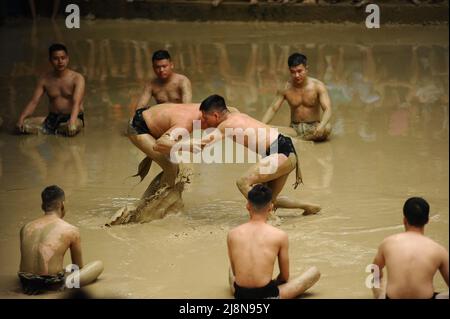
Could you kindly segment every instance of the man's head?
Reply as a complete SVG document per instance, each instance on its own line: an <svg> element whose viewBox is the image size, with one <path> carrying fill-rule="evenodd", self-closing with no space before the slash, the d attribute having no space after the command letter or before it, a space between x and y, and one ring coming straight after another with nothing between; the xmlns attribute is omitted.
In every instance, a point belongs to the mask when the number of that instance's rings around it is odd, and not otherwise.
<svg viewBox="0 0 450 319"><path fill-rule="evenodd" d="M153 69L158 79L163 80L169 79L173 72L173 64L171 60L171 57L168 51L164 50L158 50L153 53L152 60Z"/></svg>
<svg viewBox="0 0 450 319"><path fill-rule="evenodd" d="M272 198L272 192L270 188L262 184L256 184L248 193L248 199L247 208L251 214L259 214L264 215L269 213L273 209Z"/></svg>
<svg viewBox="0 0 450 319"><path fill-rule="evenodd" d="M60 213L62 219L64 217L65 213L64 205L65 195L64 191L59 187L55 185L52 185L47 187L43 190L41 194L42 202L42 208L45 213L56 212Z"/></svg>
<svg viewBox="0 0 450 319"><path fill-rule="evenodd" d="M425 199L418 197L412 197L407 200L403 206L403 210L405 226L411 226L421 228L425 226L428 222L429 218L429 205Z"/></svg>
<svg viewBox="0 0 450 319"><path fill-rule="evenodd" d="M225 102L224 98L219 95L215 94L208 97L200 103L200 110L202 113L202 126L211 127L216 127L220 124L223 119L223 115L228 112Z"/></svg>
<svg viewBox="0 0 450 319"><path fill-rule="evenodd" d="M288 65L293 83L299 85L303 83L303 82L307 77L308 71L307 62L307 58L305 55L298 53L294 53L288 57Z"/></svg>
<svg viewBox="0 0 450 319"><path fill-rule="evenodd" d="M63 71L66 69L69 62L69 57L67 49L63 44L59 44L57 43L51 45L48 50L49 52L49 60L53 67L55 71Z"/></svg>

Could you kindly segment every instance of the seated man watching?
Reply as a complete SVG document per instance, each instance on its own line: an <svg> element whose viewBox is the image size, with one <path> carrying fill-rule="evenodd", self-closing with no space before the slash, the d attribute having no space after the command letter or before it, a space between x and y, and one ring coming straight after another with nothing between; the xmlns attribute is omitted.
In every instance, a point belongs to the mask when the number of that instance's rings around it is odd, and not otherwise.
<svg viewBox="0 0 450 319"><path fill-rule="evenodd" d="M280 299L292 299L300 295L315 284L320 279L320 273L316 267L312 267L300 276L290 280L289 275L288 237L285 232L266 223L269 215L273 208L271 189L261 184L257 184L249 191L247 207L251 219L246 223L235 228L230 231L227 238L228 252L231 265L230 280L231 289L236 299ZM272 280L274 265L277 258L280 272L276 280Z"/></svg>
<svg viewBox="0 0 450 319"><path fill-rule="evenodd" d="M445 248L424 235L424 227L428 223L429 215L429 205L423 198L415 197L411 197L405 203L403 209L404 216L403 221L405 232L398 234L392 235L384 239L379 247L378 252L373 262L379 269L379 286L374 285L373 294L376 299L421 299L448 298L448 292L441 294L435 293L433 285L433 279L435 274L439 270L448 287L449 279L449 256L448 252ZM383 268L386 266L388 274L388 281L383 280Z"/></svg>
<svg viewBox="0 0 450 319"><path fill-rule="evenodd" d="M84 286L96 280L103 270L103 264L100 260L83 265L79 229L64 221L65 211L64 201L65 197L64 190L54 185L44 189L41 195L42 199L42 207L45 215L30 222L23 226L20 232L20 246L21 254L20 269L18 274L23 290L27 294L38 294L48 290L63 290L67 282L77 288L77 284ZM70 248L72 262L80 269L69 274L64 271L63 265L64 255Z"/></svg>

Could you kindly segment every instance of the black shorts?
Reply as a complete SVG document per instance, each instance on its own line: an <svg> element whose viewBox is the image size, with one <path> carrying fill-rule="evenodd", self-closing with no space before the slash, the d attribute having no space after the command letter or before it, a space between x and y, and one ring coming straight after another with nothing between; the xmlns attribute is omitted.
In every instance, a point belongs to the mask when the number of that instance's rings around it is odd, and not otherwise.
<svg viewBox="0 0 450 319"><path fill-rule="evenodd" d="M434 292L432 297L428 299L432 300L430 299L436 299L436 297L439 293L438 292ZM392 298L389 298L387 294L386 293L385 299L387 299L387 300Z"/></svg>
<svg viewBox="0 0 450 319"><path fill-rule="evenodd" d="M70 119L71 115L69 114L61 114L50 112L46 118L43 123L43 129L46 134L56 134L58 128L60 124L67 123ZM82 121L84 128L84 114L85 113L81 112L78 114L78 118Z"/></svg>
<svg viewBox="0 0 450 319"><path fill-rule="evenodd" d="M23 292L27 294L34 295L42 293L46 291L53 290L59 290L64 288L65 284L65 272L61 272L55 275L38 275L29 273L19 272L18 276L20 280Z"/></svg>
<svg viewBox="0 0 450 319"><path fill-rule="evenodd" d="M144 134L151 134L142 114L144 111L148 109L148 107L144 108L140 108L135 111L135 114L131 120L129 124L129 131L128 129L129 134L135 135Z"/></svg>
<svg viewBox="0 0 450 319"><path fill-rule="evenodd" d="M266 151L266 156L273 154L282 154L288 157L293 153L296 158L296 177L294 185L294 189L298 187L299 184L303 183L301 174L300 169L298 156L297 154L291 138L283 135L279 134L277 138L269 147Z"/></svg>
<svg viewBox="0 0 450 319"><path fill-rule="evenodd" d="M277 153L280 154L284 154L287 158L293 152L296 156L296 151L290 137L287 137L281 134L279 134L277 138L270 146L266 151L266 156Z"/></svg>
<svg viewBox="0 0 450 319"><path fill-rule="evenodd" d="M275 280L271 280L266 286L257 288L249 288L241 287L234 283L235 292L233 296L237 299L279 299L279 290Z"/></svg>

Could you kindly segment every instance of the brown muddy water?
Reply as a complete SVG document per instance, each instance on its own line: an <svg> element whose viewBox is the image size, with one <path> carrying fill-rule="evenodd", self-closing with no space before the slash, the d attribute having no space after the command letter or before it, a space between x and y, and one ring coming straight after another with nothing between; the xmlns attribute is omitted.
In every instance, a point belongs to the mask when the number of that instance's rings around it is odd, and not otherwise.
<svg viewBox="0 0 450 319"><path fill-rule="evenodd" d="M0 69L0 115L3 121L0 138L0 298L22 298L16 274L19 264L19 229L23 224L40 215L40 191L49 184L57 184L66 190L67 221L80 228L85 261L102 260L106 268L98 281L87 289L96 297L145 298L230 298L227 281L228 260L226 248L226 234L229 229L248 220L244 201L234 182L250 164L230 164L192 165L194 175L184 194L185 207L182 213L149 223L105 228L101 226L122 206L135 203L159 169L155 165L144 182L136 186L138 179L130 179L143 155L123 135L128 117L145 81L152 73L150 59L152 50L166 48L171 52L177 71L191 77L195 102L213 93L224 95L228 103L259 119L273 99L276 91L289 77L286 61L290 52L301 51L309 57L310 75L327 82L332 100L334 130L331 140L323 144L298 143L305 184L296 190L291 187L293 175L282 193L321 204L323 209L319 215L304 217L296 212L280 209L281 227L289 234L291 274L295 276L314 264L322 271L322 278L304 298L371 298L371 292L365 285L367 265L371 263L378 245L384 237L402 231L402 205L408 196L424 196L431 204L431 219L425 234L448 248L449 229L448 84L448 28L437 26L385 26L378 30L368 30L358 25L339 25L147 22L143 21L105 21L83 22L80 30L66 30L60 20L53 24L42 19L37 24L15 22L0 29L1 52ZM68 46L72 68L82 73L88 82L85 103L87 127L83 133L72 139L52 136L17 136L9 132L30 97L38 75L48 69L47 46L56 40ZM285 104L272 123L278 125L288 124L289 108ZM438 291L448 289L438 274L434 282ZM47 101L43 99L35 114L45 114ZM52 293L39 298L59 298L60 294Z"/></svg>

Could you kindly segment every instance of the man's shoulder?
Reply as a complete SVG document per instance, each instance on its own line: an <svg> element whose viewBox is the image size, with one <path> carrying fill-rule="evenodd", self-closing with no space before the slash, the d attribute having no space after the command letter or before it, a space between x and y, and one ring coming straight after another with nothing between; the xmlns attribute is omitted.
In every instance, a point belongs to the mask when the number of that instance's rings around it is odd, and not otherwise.
<svg viewBox="0 0 450 319"><path fill-rule="evenodd" d="M309 77L309 80L311 80L311 82L314 86L316 88L326 88L325 84L320 80L316 78Z"/></svg>
<svg viewBox="0 0 450 319"><path fill-rule="evenodd" d="M190 81L188 77L182 74L178 73L174 73L174 76L176 77L174 77L177 81L181 83L181 82Z"/></svg>
<svg viewBox="0 0 450 319"><path fill-rule="evenodd" d="M58 222L60 227L62 227L63 231L68 234L74 235L78 235L79 233L79 228L71 224L64 220L60 219Z"/></svg>

